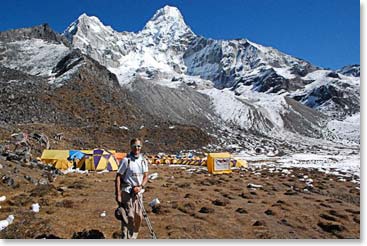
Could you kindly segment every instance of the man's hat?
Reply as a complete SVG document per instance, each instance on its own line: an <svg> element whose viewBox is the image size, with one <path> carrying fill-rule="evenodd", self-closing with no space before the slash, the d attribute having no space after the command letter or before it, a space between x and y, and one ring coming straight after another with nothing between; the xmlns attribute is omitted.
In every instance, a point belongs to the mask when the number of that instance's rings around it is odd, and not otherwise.
<svg viewBox="0 0 367 246"><path fill-rule="evenodd" d="M115 209L115 216L117 220L122 220L123 216L122 218L122 211L120 211L124 208L118 207Z"/></svg>

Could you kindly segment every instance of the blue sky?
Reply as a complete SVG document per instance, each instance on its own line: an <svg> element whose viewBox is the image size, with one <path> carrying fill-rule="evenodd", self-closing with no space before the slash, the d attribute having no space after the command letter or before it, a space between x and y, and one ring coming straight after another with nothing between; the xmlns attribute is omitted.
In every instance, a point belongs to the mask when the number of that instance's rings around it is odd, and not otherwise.
<svg viewBox="0 0 367 246"><path fill-rule="evenodd" d="M360 64L360 0L354 0L102 0L63 0L57 1L47 0L2 0L0 6L0 31L32 26L47 23L57 32L61 32L82 13L98 17L105 25L109 25L117 31L139 31L158 9L166 5L174 6L179 8L186 22L196 34L209 38L218 39L225 39L246 38L252 41L266 46L270 46L290 55L301 58L321 67L336 69L349 64Z"/></svg>

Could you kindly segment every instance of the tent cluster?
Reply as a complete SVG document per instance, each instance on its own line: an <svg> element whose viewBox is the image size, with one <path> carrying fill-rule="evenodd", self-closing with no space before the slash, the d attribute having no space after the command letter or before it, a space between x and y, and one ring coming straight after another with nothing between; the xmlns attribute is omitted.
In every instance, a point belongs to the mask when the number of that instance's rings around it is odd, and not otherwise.
<svg viewBox="0 0 367 246"><path fill-rule="evenodd" d="M148 155L147 158L150 164L175 164L190 165L203 166L207 166L208 160L207 162L207 157L202 157L190 155L183 156L183 157L179 155L158 155L154 156L152 155ZM246 161L238 159L234 159L229 156L230 167L247 167L248 165ZM212 154L216 154L214 153L209 153L209 157ZM230 155L229 152L228 155Z"/></svg>
<svg viewBox="0 0 367 246"><path fill-rule="evenodd" d="M102 171L103 170L114 171L118 169L119 161L125 157L127 153L119 153L113 150L98 149L88 150L47 150L47 149L42 152L41 161L47 164L52 164L57 168L63 170L70 168L78 168L82 170Z"/></svg>
<svg viewBox="0 0 367 246"><path fill-rule="evenodd" d="M117 171L120 162L126 155L126 153L121 153L114 150L97 149L89 150L53 150L45 149L42 154L41 161L47 164L50 164L61 170L66 170L70 168L77 168L80 170L101 171L105 170L112 171ZM177 164L186 165L207 166L211 163L207 156L202 157L191 155L164 155L161 154L157 155L150 155L146 156L150 164ZM247 167L247 161L232 159L229 153L224 157L228 158L228 167ZM217 153L209 153L209 157Z"/></svg>
<svg viewBox="0 0 367 246"><path fill-rule="evenodd" d="M185 157L183 158L177 157L174 155L170 155L172 156L161 156L163 157L157 156L147 156L147 158L150 164L175 164L190 165L194 165L205 166L206 164L206 158L195 157L189 158Z"/></svg>

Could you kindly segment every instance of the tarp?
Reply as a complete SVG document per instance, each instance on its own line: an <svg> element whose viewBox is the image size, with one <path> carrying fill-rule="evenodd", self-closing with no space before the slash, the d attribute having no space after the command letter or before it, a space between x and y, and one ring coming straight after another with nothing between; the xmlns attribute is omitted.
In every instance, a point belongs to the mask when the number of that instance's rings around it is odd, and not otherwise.
<svg viewBox="0 0 367 246"><path fill-rule="evenodd" d="M85 154L85 156L77 163L77 167L82 170L93 170L98 171L105 170L114 171L118 169L118 163L114 156L115 155L111 151L107 151L103 149L94 149L91 154ZM85 151L82 152L85 153Z"/></svg>
<svg viewBox="0 0 367 246"><path fill-rule="evenodd" d="M70 150L69 153L69 158L67 159L72 160L76 159L81 160L84 156L85 154L81 151L77 150Z"/></svg>
<svg viewBox="0 0 367 246"><path fill-rule="evenodd" d="M47 164L51 164L56 168L60 169L65 170L72 166L73 164L72 162L68 161L69 154L69 150L51 150L45 149L47 150L44 150L41 157L41 161Z"/></svg>

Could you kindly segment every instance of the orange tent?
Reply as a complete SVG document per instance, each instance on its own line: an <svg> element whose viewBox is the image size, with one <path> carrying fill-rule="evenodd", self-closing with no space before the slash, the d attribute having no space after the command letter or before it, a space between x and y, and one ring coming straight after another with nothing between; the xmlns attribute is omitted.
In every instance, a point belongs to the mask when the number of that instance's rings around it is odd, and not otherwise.
<svg viewBox="0 0 367 246"><path fill-rule="evenodd" d="M115 158L118 162L119 165L120 163L120 161L127 156L127 153L126 153L117 152L113 154Z"/></svg>

